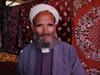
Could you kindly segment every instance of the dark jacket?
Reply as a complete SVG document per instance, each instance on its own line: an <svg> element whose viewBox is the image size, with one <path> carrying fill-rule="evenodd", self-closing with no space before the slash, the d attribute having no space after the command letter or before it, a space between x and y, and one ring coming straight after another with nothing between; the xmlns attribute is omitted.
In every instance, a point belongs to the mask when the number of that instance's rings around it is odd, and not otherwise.
<svg viewBox="0 0 100 75"><path fill-rule="evenodd" d="M55 75L86 75L86 74L83 68L82 67L76 51L72 46L64 42L60 41L58 41L54 48L53 55L53 63L52 74ZM37 49L35 43L30 43L32 44L27 45L22 51L19 56L19 59L16 70L16 75L35 75L36 65L36 57Z"/></svg>

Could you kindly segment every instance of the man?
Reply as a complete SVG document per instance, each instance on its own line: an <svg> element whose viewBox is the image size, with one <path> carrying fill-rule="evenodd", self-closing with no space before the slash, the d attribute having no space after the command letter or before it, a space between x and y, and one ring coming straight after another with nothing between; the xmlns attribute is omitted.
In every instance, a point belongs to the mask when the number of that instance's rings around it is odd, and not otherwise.
<svg viewBox="0 0 100 75"><path fill-rule="evenodd" d="M70 45L64 42L60 41L57 40L56 25L58 24L59 18L59 14L57 10L53 7L49 5L45 4L41 4L37 5L31 9L29 17L32 24L32 26L31 26L34 33L34 42L26 46L21 52L19 56L19 59L16 71L16 75L86 75L86 74L80 63L78 56L74 48Z"/></svg>

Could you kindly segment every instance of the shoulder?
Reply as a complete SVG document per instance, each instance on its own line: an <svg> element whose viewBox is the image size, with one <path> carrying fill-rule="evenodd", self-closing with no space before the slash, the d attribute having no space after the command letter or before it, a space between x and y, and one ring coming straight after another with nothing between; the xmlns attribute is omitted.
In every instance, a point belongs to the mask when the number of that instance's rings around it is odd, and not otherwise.
<svg viewBox="0 0 100 75"><path fill-rule="evenodd" d="M28 53L26 54L30 53L30 51L35 49L35 47L36 47L34 43L31 43L27 45L20 51L20 54L25 54Z"/></svg>
<svg viewBox="0 0 100 75"><path fill-rule="evenodd" d="M33 54L35 55L36 50L35 52L36 49L34 43L31 43L27 45L20 51L19 58L19 60L28 61L29 59L31 54Z"/></svg>
<svg viewBox="0 0 100 75"><path fill-rule="evenodd" d="M58 46L63 47L69 49L74 49L74 47L70 44L66 42L60 41L57 42Z"/></svg>
<svg viewBox="0 0 100 75"><path fill-rule="evenodd" d="M58 47L59 49L62 48L60 49L69 55L74 55L72 56L77 55L77 53L74 47L70 44L62 41L58 41L57 45L58 44L57 46L60 46Z"/></svg>

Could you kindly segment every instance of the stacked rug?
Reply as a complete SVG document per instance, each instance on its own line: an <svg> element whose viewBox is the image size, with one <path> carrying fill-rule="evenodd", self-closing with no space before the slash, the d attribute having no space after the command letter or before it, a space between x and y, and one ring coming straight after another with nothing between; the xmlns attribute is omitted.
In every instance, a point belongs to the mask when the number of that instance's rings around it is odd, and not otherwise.
<svg viewBox="0 0 100 75"><path fill-rule="evenodd" d="M0 75L15 75L16 65L18 61L18 56L13 54L9 54L5 52L1 52L0 55Z"/></svg>

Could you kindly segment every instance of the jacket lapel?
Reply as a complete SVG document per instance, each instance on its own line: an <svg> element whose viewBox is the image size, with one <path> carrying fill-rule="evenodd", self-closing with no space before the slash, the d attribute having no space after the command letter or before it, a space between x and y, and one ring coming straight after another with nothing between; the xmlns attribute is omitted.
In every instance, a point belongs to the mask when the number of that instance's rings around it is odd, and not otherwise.
<svg viewBox="0 0 100 75"><path fill-rule="evenodd" d="M65 59L65 56L63 52L65 51L62 49L65 49L61 46L62 44L61 45L59 40L57 43L57 44L54 49L53 58L53 75L69 75L67 71L68 69L68 67L64 64L67 64L64 59Z"/></svg>
<svg viewBox="0 0 100 75"><path fill-rule="evenodd" d="M32 48L31 52L30 52L30 59L29 59L29 69L28 69L28 75L35 75L35 69L36 69L36 55L37 55L36 47L33 45L34 48ZM34 49L34 50L33 50Z"/></svg>

